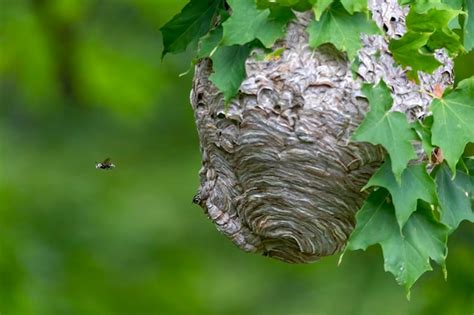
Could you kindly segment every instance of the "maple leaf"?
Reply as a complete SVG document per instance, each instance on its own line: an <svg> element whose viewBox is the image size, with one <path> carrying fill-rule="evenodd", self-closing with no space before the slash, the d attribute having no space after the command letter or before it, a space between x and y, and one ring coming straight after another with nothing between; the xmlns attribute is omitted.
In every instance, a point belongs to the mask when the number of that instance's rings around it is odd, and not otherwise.
<svg viewBox="0 0 474 315"><path fill-rule="evenodd" d="M315 17L316 21L319 21L321 16L323 13L331 4L334 0L310 0Z"/></svg>
<svg viewBox="0 0 474 315"><path fill-rule="evenodd" d="M214 73L210 76L210 80L214 83L219 90L223 92L226 104L237 94L242 82L246 78L245 62L251 50L251 45L249 44L243 45L223 46L218 48L211 58L213 62L213 69Z"/></svg>
<svg viewBox="0 0 474 315"><path fill-rule="evenodd" d="M352 14L355 12L363 12L367 11L367 0L340 0L345 9L351 14Z"/></svg>
<svg viewBox="0 0 474 315"><path fill-rule="evenodd" d="M346 53L352 62L361 46L360 37L361 33L368 34L376 34L381 32L372 20L368 19L367 15L362 13L356 13L352 15L346 11L340 2L334 2L329 8L325 8L319 21L312 21L307 29L309 36L309 42L311 47L316 48L322 44L329 43L333 44L338 49Z"/></svg>
<svg viewBox="0 0 474 315"><path fill-rule="evenodd" d="M441 209L441 222L447 225L452 229L456 229L462 220L467 220L474 223L474 213L472 207L474 188L474 177L467 174L459 170L457 170L456 178L452 179L452 174L449 168L446 164L442 164L440 168L437 170L436 177L437 188Z"/></svg>
<svg viewBox="0 0 474 315"><path fill-rule="evenodd" d="M463 51L463 47L460 38L450 27L450 23L463 12L460 10L453 9L449 6L441 3L417 3L413 5L406 19L407 32L399 39L392 39L389 44L389 48L395 60L400 64L411 69L407 73L410 78L417 79L417 71L422 71L428 73L432 73L440 64L435 58L433 53L436 49L445 48L450 54L454 56Z"/></svg>
<svg viewBox="0 0 474 315"><path fill-rule="evenodd" d="M447 162L453 173L455 173L456 165L464 150L467 143L474 142L474 77L460 81L456 89L445 92L442 98L434 99L430 108L433 114L432 139L433 144L440 147Z"/></svg>
<svg viewBox="0 0 474 315"><path fill-rule="evenodd" d="M284 35L286 24L295 16L289 8L280 8L273 10L268 9L258 10L254 0L229 0L228 2L233 10L233 13L228 20L223 23L223 36L221 44L229 46L237 44L242 45L257 39L266 47L271 47L276 40Z"/></svg>
<svg viewBox="0 0 474 315"><path fill-rule="evenodd" d="M434 260L444 268L447 251L446 243L449 230L446 226L436 221L430 208L422 203L418 203L417 211L411 216L401 231L396 220L394 208L388 199L389 193L386 189L380 188L372 193L356 216L357 223L343 254L348 250L365 250L368 246L379 244L382 248L384 259L384 269L393 274L399 284L404 285L409 298L410 288L419 277L426 271L431 270L430 259Z"/></svg>
<svg viewBox="0 0 474 315"><path fill-rule="evenodd" d="M369 101L370 109L360 126L356 130L352 136L352 140L369 142L376 145L380 143L389 153L392 165L392 170L397 181L400 182L402 172L406 167L409 160L416 158L416 154L410 141L418 139L415 132L410 127L405 114L398 112L390 112L393 101L389 90L383 80L378 85L374 86L366 84L362 87L362 91Z"/></svg>
<svg viewBox="0 0 474 315"><path fill-rule="evenodd" d="M463 37L464 41L463 41L465 49L470 52L474 47L474 1L470 0L464 0L464 6L467 13L467 17L465 18L465 22L463 30L464 30Z"/></svg>
<svg viewBox="0 0 474 315"><path fill-rule="evenodd" d="M410 216L417 209L417 201L420 199L432 204L437 204L436 189L435 184L432 178L428 174L426 170L426 164L409 165L403 172L401 178L401 184L397 182L391 170L391 164L389 158L376 173L372 177L363 189L374 186L384 187L390 192L394 206L397 220L400 230L404 227Z"/></svg>
<svg viewBox="0 0 474 315"><path fill-rule="evenodd" d="M162 59L168 53L178 53L186 50L186 47L191 43L196 41L208 32L211 26L214 17L218 11L223 5L223 0L192 0L183 8L181 12L174 17L160 29L163 35L163 44L164 48L162 54Z"/></svg>
<svg viewBox="0 0 474 315"><path fill-rule="evenodd" d="M422 146L424 151L427 156L431 156L432 153L435 148L432 144L431 137L432 137L431 133L431 129L433 120L432 116L428 116L422 121L416 120L415 122L411 123L411 127L414 129L422 143Z"/></svg>

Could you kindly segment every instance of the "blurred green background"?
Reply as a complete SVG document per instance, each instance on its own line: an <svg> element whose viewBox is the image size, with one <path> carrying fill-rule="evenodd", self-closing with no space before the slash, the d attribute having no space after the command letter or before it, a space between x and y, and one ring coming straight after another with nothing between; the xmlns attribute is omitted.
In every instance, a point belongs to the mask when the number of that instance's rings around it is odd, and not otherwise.
<svg viewBox="0 0 474 315"><path fill-rule="evenodd" d="M189 67L189 54L168 57L160 63L161 39L158 29L184 6L185 0L52 0L46 1L0 0L0 311L1 315L112 314L289 314L293 315L384 314L472 314L474 310L474 233L471 225L464 222L449 242L448 281L444 281L440 268L423 276L413 289L411 302L406 301L404 289L398 286L391 275L383 271L383 259L379 248L347 254L341 266L337 266L337 257L329 257L310 265L289 265L261 256L246 254L217 232L200 208L190 203L198 185L199 147L189 100L191 76L178 77ZM460 78L472 75L474 59L472 54L459 60L457 67ZM118 167L110 172L96 170L93 163L110 156Z"/></svg>

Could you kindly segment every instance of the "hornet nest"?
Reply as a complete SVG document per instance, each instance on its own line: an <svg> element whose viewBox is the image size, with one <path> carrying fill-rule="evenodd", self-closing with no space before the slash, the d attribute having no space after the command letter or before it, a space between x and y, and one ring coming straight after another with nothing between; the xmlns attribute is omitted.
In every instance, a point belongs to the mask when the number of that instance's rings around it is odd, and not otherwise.
<svg viewBox="0 0 474 315"><path fill-rule="evenodd" d="M252 55L246 61L247 78L242 83L239 93L225 109L223 96L209 80L213 66L209 59L202 60L197 64L190 98L195 117L202 152L202 167L200 171L200 187L194 201L199 203L218 229L244 251L261 253L289 263L307 263L338 252L343 248L355 224L355 214L362 204L367 194L360 190L381 164L385 154L383 148L366 143L350 142L350 136L362 121L368 109L367 101L361 97L360 88L363 83L376 83L382 78L391 91L394 102L392 110L403 112L411 122L426 114L431 97L420 90L432 92L435 85L443 87L453 84L452 61L443 50L436 51L436 58L443 64L432 75L420 73L420 84L407 80L405 69L396 65L388 49L388 39L401 37L405 31L405 18L409 8L399 6L396 0L369 0L369 6L374 20L386 36L361 34L363 48L358 52L359 66L356 77L352 75L349 61L331 45L324 45L315 50L309 47L306 29L312 17L312 12L296 13L297 18L289 24L285 38L276 42L273 49L284 48L281 58L262 61Z"/></svg>

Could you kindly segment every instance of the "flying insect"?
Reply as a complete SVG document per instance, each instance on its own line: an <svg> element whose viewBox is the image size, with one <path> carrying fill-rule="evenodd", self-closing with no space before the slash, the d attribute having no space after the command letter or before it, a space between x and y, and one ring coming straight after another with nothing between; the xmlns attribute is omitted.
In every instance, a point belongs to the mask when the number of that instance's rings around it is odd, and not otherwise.
<svg viewBox="0 0 474 315"><path fill-rule="evenodd" d="M111 164L111 158L106 158L104 161L96 164L96 169L110 170L116 167L115 166L112 162Z"/></svg>

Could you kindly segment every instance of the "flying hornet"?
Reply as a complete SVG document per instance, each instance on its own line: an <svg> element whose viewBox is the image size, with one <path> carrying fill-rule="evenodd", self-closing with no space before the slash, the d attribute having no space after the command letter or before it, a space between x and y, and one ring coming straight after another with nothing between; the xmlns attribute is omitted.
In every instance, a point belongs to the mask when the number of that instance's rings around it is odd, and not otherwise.
<svg viewBox="0 0 474 315"><path fill-rule="evenodd" d="M106 158L104 161L96 164L96 169L110 170L114 168L116 166L112 163L110 158Z"/></svg>

